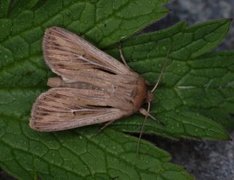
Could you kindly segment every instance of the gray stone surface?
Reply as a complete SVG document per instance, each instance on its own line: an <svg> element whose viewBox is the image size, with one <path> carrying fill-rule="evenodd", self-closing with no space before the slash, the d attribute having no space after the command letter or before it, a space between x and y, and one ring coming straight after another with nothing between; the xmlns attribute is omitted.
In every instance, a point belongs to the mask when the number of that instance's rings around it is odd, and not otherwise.
<svg viewBox="0 0 234 180"><path fill-rule="evenodd" d="M155 142L157 146L171 153L173 162L182 166L186 168L188 172L189 172L198 180L234 180L234 141L223 142L199 141L184 140L178 141L172 141L165 139L160 138L156 139L152 140L152 138L147 137L146 139L150 139ZM234 138L234 132L231 137Z"/></svg>

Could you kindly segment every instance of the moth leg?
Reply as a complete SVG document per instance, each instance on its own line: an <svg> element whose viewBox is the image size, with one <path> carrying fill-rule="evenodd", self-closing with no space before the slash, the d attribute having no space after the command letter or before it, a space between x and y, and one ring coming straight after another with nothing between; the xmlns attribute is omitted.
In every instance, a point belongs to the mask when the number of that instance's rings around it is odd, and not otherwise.
<svg viewBox="0 0 234 180"><path fill-rule="evenodd" d="M121 45L119 47L120 56L122 61L125 65L126 66L130 69L130 68L126 62L125 58L124 57Z"/></svg>
<svg viewBox="0 0 234 180"><path fill-rule="evenodd" d="M149 117L154 120L158 120L156 118L151 115L148 111L143 108L141 108L140 107L139 112L146 117Z"/></svg>
<svg viewBox="0 0 234 180"><path fill-rule="evenodd" d="M106 123L100 128L98 132L100 132L106 128L106 127L110 125L117 120L112 120Z"/></svg>
<svg viewBox="0 0 234 180"><path fill-rule="evenodd" d="M159 124L164 126L166 124L164 124L160 121L156 119L156 118L149 113L150 107L150 103L149 101L147 110L143 108L140 108L139 111L141 114L145 116L144 120L142 124L138 140L137 149L137 153L139 153L140 143L140 141L142 137L145 125L145 123L148 117L149 117L154 120L159 122Z"/></svg>

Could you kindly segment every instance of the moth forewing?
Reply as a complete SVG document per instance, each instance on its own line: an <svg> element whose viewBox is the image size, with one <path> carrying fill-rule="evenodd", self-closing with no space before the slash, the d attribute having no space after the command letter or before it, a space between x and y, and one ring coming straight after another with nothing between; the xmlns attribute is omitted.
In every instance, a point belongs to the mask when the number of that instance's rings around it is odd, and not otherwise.
<svg viewBox="0 0 234 180"><path fill-rule="evenodd" d="M93 45L76 35L61 28L53 27L46 30L43 41L43 47L44 59L53 72L55 72L59 77L48 78L48 86L53 87L39 96L33 106L30 121L30 127L39 131L56 131L74 128L89 125L113 121L132 114L138 111L148 96L147 87L144 79L117 60L93 46Z"/></svg>
<svg viewBox="0 0 234 180"><path fill-rule="evenodd" d="M85 96L82 100L74 96L81 92L73 92L77 89L69 88L53 88L46 92L47 93L42 93L38 98L35 103L32 110L32 117L30 121L30 127L36 130L41 131L56 131L74 128L94 124L107 122L111 120L120 118L127 114L119 109L115 108L105 108L105 102L99 103L100 107L90 107L86 105L92 102L92 98L85 99ZM98 92L94 95L98 96ZM96 103L95 99L93 104Z"/></svg>
<svg viewBox="0 0 234 180"><path fill-rule="evenodd" d="M65 76L58 71L61 69L66 69L67 65L69 70L71 65L76 65L75 67L79 69L99 68L103 70L106 70L113 73L120 74L127 74L132 72L121 63L109 55L98 49L90 43L78 36L64 29L57 27L52 27L47 29L44 36L43 41L43 48L44 58L46 62L53 72L63 77ZM61 65L61 67L57 66Z"/></svg>

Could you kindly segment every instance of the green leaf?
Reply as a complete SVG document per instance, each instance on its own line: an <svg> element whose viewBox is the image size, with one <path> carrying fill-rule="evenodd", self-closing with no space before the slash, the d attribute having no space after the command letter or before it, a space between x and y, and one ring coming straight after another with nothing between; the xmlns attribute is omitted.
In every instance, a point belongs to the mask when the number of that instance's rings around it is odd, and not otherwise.
<svg viewBox="0 0 234 180"><path fill-rule="evenodd" d="M23 11L25 10L29 10L37 6L42 2L44 1L34 0L24 0L24 2L23 4L21 0L0 0L0 18L15 17Z"/></svg>
<svg viewBox="0 0 234 180"><path fill-rule="evenodd" d="M130 1L124 0L118 1L96 0L85 1L63 0L56 0L44 1L35 0L31 1L27 0L23 3L19 0L0 0L0 26L1 30L0 39L0 166L10 174L19 179L109 179L113 178L126 179L170 179L174 178L181 179L193 179L183 168L169 163L170 159L169 154L142 140L139 153L136 152L137 148L137 139L119 132L110 128L102 132L98 133L98 128L90 127L67 131L54 133L39 133L34 131L29 128L28 123L32 104L40 93L47 90L46 82L51 72L45 65L42 57L41 46L41 41L45 28L54 25L61 26L80 34L83 35L100 47L106 47L119 41L124 38L129 36L162 17L166 14L167 10L161 6L168 1L164 0L150 1L136 0Z"/></svg>
<svg viewBox="0 0 234 180"><path fill-rule="evenodd" d="M234 52L209 53L213 48L217 46L227 33L230 24L230 20L216 20L197 25L189 28L184 23L180 23L175 26L165 30L132 38L123 44L123 50L127 60L132 68L144 76L152 85L157 81L157 77L164 67L163 77L157 90L156 89L154 100L152 104L151 113L164 124L163 126L149 119L145 125L145 132L158 134L164 136L173 138L186 137L184 138L229 139L227 131L222 127L221 123L227 127L234 127L234 121L229 118L229 114L234 112L234 86L233 82L234 78ZM125 131L138 132L142 123L144 117L128 117L125 121L120 121L114 124L117 128ZM114 49L107 51L117 57L118 52Z"/></svg>
<svg viewBox="0 0 234 180"><path fill-rule="evenodd" d="M19 0L14 2L14 8L21 10L17 12L15 9L11 10L9 16L15 17L11 19L3 17L4 23L0 23L0 27L5 33L2 34L3 38L8 38L9 29L11 29L11 38L15 38L19 36L24 39L29 43L37 42L35 41L40 39L41 35L46 27L54 25L67 27L66 28L80 34L85 34L86 37L100 46L106 46L116 42L123 38L127 37L137 31L144 28L147 25L163 17L167 12L167 10L161 6L168 1L166 0L147 1L139 0L129 1L125 0L117 1L97 0L81 1L74 1L70 0L64 1L60 0L56 1L54 0L35 3L35 0L32 2L28 0L26 4L22 3ZM6 26L4 25L8 22L10 25ZM34 7L31 9L27 8L29 7ZM140 7L141 11L138 10Z"/></svg>
<svg viewBox="0 0 234 180"><path fill-rule="evenodd" d="M120 179L146 179L155 177L159 178L167 177L165 178L170 179L174 176L180 179L192 179L183 169L168 162L170 158L169 154L148 143L142 141L139 154L136 152L137 148L137 139L109 129L97 134L98 128L84 128L77 130L55 133L36 133L28 127L27 123L22 123L20 118L9 116L5 116L3 121L4 125L1 129L1 152L0 156L1 162L1 166L12 174L21 179L31 179L38 176L42 179L93 179L98 178L105 179L109 179L117 177Z"/></svg>

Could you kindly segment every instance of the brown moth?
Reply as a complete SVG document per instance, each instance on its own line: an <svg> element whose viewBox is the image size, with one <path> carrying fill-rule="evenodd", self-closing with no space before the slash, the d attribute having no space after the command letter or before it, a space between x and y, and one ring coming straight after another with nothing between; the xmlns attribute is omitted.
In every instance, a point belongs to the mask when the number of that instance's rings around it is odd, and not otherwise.
<svg viewBox="0 0 234 180"><path fill-rule="evenodd" d="M64 29L57 27L51 27L46 30L43 40L43 50L45 62L58 77L53 77L48 79L48 86L52 88L39 96L33 106L29 125L34 130L47 132L52 131L57 131L101 123L110 123L123 117L129 116L134 113L139 112L145 116L149 116L149 105L147 111L141 107L146 101L149 104L152 99L152 91L147 90L146 81L140 75L133 71L128 67L109 55L98 49L94 46L80 37Z"/></svg>

